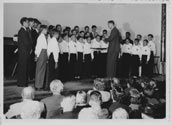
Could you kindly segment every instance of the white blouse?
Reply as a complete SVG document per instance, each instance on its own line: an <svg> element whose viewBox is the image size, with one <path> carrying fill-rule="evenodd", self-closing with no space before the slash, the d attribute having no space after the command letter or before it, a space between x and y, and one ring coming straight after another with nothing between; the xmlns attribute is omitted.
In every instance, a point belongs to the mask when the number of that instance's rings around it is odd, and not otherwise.
<svg viewBox="0 0 172 125"><path fill-rule="evenodd" d="M35 52L35 53L38 58L40 54L42 50L43 49L47 49L47 41L45 35L42 33L41 33L38 38L37 41Z"/></svg>
<svg viewBox="0 0 172 125"><path fill-rule="evenodd" d="M57 39L54 37L50 39L48 43L48 46L47 50L48 58L52 52L54 59L54 60L57 64L58 61L60 49L59 51L59 45Z"/></svg>

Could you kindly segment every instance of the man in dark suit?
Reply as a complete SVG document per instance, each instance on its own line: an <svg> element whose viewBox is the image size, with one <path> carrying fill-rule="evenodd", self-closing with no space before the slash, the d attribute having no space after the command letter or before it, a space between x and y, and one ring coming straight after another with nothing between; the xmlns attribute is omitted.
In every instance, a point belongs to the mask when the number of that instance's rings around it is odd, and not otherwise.
<svg viewBox="0 0 172 125"><path fill-rule="evenodd" d="M21 87L29 85L28 84L28 76L29 60L30 54L32 49L32 45L30 41L31 41L30 38L28 28L28 18L24 17L20 20L20 22L22 26L18 33L18 81L17 85Z"/></svg>
<svg viewBox="0 0 172 125"><path fill-rule="evenodd" d="M109 78L116 77L117 61L119 55L120 49L121 35L119 31L115 26L115 24L113 20L109 20L111 21L108 21L108 26L111 31L110 36L104 40L106 41L104 42L109 42L108 52L107 59L107 77Z"/></svg>

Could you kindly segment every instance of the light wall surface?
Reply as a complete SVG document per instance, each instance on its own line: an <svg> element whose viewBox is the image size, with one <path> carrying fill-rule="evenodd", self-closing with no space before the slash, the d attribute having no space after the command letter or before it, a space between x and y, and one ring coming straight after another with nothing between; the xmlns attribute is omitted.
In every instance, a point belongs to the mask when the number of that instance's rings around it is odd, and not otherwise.
<svg viewBox="0 0 172 125"><path fill-rule="evenodd" d="M160 45L161 23L161 4L95 4L87 3L83 4L53 3L4 3L4 37L11 37L19 31L20 25L19 20L20 22L21 17L32 17L37 18L43 23L48 25L51 24L53 25L60 24L63 26L68 26L75 27L73 26L78 25L83 28L86 24L90 26L94 24L98 26L99 33L103 28L107 29L107 21L113 19L124 37L126 31L130 31L133 40L137 34L142 34L145 38L150 32L155 36L155 40L157 51L157 55L160 55Z"/></svg>

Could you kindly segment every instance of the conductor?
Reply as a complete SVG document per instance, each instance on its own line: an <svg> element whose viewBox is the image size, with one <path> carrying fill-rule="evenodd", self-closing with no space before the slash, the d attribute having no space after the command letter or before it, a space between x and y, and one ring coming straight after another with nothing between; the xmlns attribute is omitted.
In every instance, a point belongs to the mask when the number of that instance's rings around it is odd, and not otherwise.
<svg viewBox="0 0 172 125"><path fill-rule="evenodd" d="M107 77L109 78L116 77L117 65L117 61L120 50L120 44L122 37L121 39L121 35L119 31L115 26L115 22L113 20L109 20L111 21L108 21L108 26L111 31L110 36L104 39L106 40L103 41L108 42L109 42L108 52L107 57L107 65L106 70L107 70L106 74L107 72Z"/></svg>

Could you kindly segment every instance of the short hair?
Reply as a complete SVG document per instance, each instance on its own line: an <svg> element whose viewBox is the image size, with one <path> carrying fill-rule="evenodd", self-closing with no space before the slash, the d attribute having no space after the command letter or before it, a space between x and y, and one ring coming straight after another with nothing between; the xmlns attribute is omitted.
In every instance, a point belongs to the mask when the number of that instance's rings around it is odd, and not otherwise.
<svg viewBox="0 0 172 125"><path fill-rule="evenodd" d="M58 94L63 91L64 86L63 83L59 80L53 80L50 84L50 89L53 94Z"/></svg>
<svg viewBox="0 0 172 125"><path fill-rule="evenodd" d="M20 23L22 26L24 22L28 21L28 18L27 17L23 17L20 19Z"/></svg>
<svg viewBox="0 0 172 125"><path fill-rule="evenodd" d="M126 34L131 35L131 33L130 32L126 32Z"/></svg>
<svg viewBox="0 0 172 125"><path fill-rule="evenodd" d="M138 34L136 35L142 37L142 35L140 34Z"/></svg>
<svg viewBox="0 0 172 125"><path fill-rule="evenodd" d="M66 36L68 37L70 36L66 33L62 34L62 36L63 40Z"/></svg>
<svg viewBox="0 0 172 125"><path fill-rule="evenodd" d="M95 38L100 37L101 39L101 37L98 33L95 37Z"/></svg>
<svg viewBox="0 0 172 125"><path fill-rule="evenodd" d="M28 18L29 23L30 22L34 22L34 18Z"/></svg>
<svg viewBox="0 0 172 125"><path fill-rule="evenodd" d="M92 25L92 29L94 28L98 28L97 27L96 25Z"/></svg>
<svg viewBox="0 0 172 125"><path fill-rule="evenodd" d="M80 35L82 33L84 33L84 31L80 31Z"/></svg>
<svg viewBox="0 0 172 125"><path fill-rule="evenodd" d="M42 25L41 23L40 28L41 33L43 29L48 29L48 26L43 24Z"/></svg>
<svg viewBox="0 0 172 125"><path fill-rule="evenodd" d="M134 40L138 42L139 42L139 39L135 38Z"/></svg>
<svg viewBox="0 0 172 125"><path fill-rule="evenodd" d="M108 24L112 24L115 25L115 22L113 20L109 20L108 23Z"/></svg>
<svg viewBox="0 0 172 125"><path fill-rule="evenodd" d="M42 24L41 23L38 19L34 18L34 22L38 24Z"/></svg>
<svg viewBox="0 0 172 125"><path fill-rule="evenodd" d="M23 89L21 93L22 98L25 99L34 99L35 93L35 91L33 87L29 86L24 88Z"/></svg>
<svg viewBox="0 0 172 125"><path fill-rule="evenodd" d="M153 34L149 34L147 35L153 38L154 37Z"/></svg>
<svg viewBox="0 0 172 125"><path fill-rule="evenodd" d="M112 114L112 119L128 119L129 117L128 113L125 109L121 108L117 108Z"/></svg>
<svg viewBox="0 0 172 125"><path fill-rule="evenodd" d="M84 29L88 28L89 30L89 26L85 26Z"/></svg>
<svg viewBox="0 0 172 125"><path fill-rule="evenodd" d="M68 31L72 30L71 29L71 27L67 26L65 29Z"/></svg>
<svg viewBox="0 0 172 125"><path fill-rule="evenodd" d="M74 26L74 30L76 28L79 28L79 26Z"/></svg>
<svg viewBox="0 0 172 125"><path fill-rule="evenodd" d="M83 38L83 37L79 35L77 38L78 41L79 39Z"/></svg>
<svg viewBox="0 0 172 125"><path fill-rule="evenodd" d="M107 33L107 30L105 29L102 31Z"/></svg>
<svg viewBox="0 0 172 125"><path fill-rule="evenodd" d="M148 40L146 39L142 40L145 41L147 44L148 42Z"/></svg>
<svg viewBox="0 0 172 125"><path fill-rule="evenodd" d="M61 28L61 26L62 25L58 24L57 23L56 28L60 26Z"/></svg>
<svg viewBox="0 0 172 125"><path fill-rule="evenodd" d="M85 91L78 91L76 95L76 103L78 104L82 104L86 103L86 99L87 95Z"/></svg>
<svg viewBox="0 0 172 125"><path fill-rule="evenodd" d="M74 108L76 103L76 97L74 95L70 94L71 95L66 95L63 99L61 103L61 107L63 108L63 112L73 111Z"/></svg>

